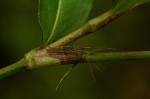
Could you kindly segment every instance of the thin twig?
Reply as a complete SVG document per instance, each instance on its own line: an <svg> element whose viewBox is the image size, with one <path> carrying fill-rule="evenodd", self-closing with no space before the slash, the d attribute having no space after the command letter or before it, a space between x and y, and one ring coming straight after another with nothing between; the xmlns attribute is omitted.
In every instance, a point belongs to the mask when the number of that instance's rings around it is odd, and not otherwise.
<svg viewBox="0 0 150 99"><path fill-rule="evenodd" d="M110 10L107 12L95 18L90 20L83 26L77 30L64 37L53 43L48 46L53 47L58 47L63 46L76 40L84 36L94 32L102 28L107 25L113 21L117 19L125 14L126 14L136 8L143 4L144 3L138 3L134 5L134 6L127 10L123 12L117 13L116 13L112 10Z"/></svg>

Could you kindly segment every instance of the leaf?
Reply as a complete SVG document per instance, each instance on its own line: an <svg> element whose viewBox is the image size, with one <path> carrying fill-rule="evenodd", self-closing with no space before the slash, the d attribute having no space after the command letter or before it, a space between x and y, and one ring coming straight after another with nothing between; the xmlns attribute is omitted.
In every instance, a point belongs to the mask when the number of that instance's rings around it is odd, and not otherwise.
<svg viewBox="0 0 150 99"><path fill-rule="evenodd" d="M135 5L139 3L144 3L150 1L150 0L113 0L113 6L114 4L113 8L113 12L116 13L118 13L123 12L127 10Z"/></svg>
<svg viewBox="0 0 150 99"><path fill-rule="evenodd" d="M39 0L39 19L40 23L43 33L43 43L46 45L55 41L61 38L74 31L83 25L88 17L89 13L91 9L92 3L93 0Z"/></svg>

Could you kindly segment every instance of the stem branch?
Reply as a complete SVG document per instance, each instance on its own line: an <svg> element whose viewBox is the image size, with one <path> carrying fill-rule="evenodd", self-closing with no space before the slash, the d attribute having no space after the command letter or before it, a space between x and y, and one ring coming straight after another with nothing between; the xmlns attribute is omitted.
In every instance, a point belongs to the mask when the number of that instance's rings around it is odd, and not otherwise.
<svg viewBox="0 0 150 99"><path fill-rule="evenodd" d="M90 20L83 26L77 30L64 37L49 45L51 47L58 47L63 46L76 40L86 35L94 32L102 28L110 23L115 20L131 11L136 8L143 4L144 3L138 3L134 5L134 6L123 12L117 13L114 12L113 9L97 17Z"/></svg>

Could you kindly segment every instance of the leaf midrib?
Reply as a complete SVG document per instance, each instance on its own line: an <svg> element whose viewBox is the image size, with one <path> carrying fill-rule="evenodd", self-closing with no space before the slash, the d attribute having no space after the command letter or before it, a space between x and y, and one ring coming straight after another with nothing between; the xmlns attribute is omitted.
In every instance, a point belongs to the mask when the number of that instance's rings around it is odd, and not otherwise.
<svg viewBox="0 0 150 99"><path fill-rule="evenodd" d="M50 41L55 33L55 32L58 22L60 15L61 8L62 0L59 0L58 3L58 7L57 11L56 16L53 27L49 37L46 43L46 45L48 45Z"/></svg>

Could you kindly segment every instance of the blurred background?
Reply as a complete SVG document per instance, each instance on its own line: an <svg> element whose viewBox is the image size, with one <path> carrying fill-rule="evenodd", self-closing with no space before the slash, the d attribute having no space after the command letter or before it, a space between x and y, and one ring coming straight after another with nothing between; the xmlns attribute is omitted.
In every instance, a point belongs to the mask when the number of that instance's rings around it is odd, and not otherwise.
<svg viewBox="0 0 150 99"><path fill-rule="evenodd" d="M56 92L55 89L57 85L61 78L65 73L71 65L63 66L50 67L37 70L21 72L1 80L0 81L0 99L150 99L150 60L140 60L138 61L115 61L103 62L88 64L79 64L76 69L71 72L64 80L59 87ZM0 3L0 68L4 67L15 62L24 56L28 52L32 49L41 45L42 40L41 37L41 30L38 21L37 13L38 11L38 0L1 0ZM150 2L144 5L113 22L104 28L79 40L75 42L75 45L86 46L84 47L107 48L114 48L118 51L131 51L150 50L149 41L150 43L150 12L149 14L150 6ZM89 19L90 19L101 14L109 9L111 4L111 0L94 0L93 7ZM96 82L94 83L89 66L91 66L96 80ZM102 71L101 73L96 67L97 65Z"/></svg>

